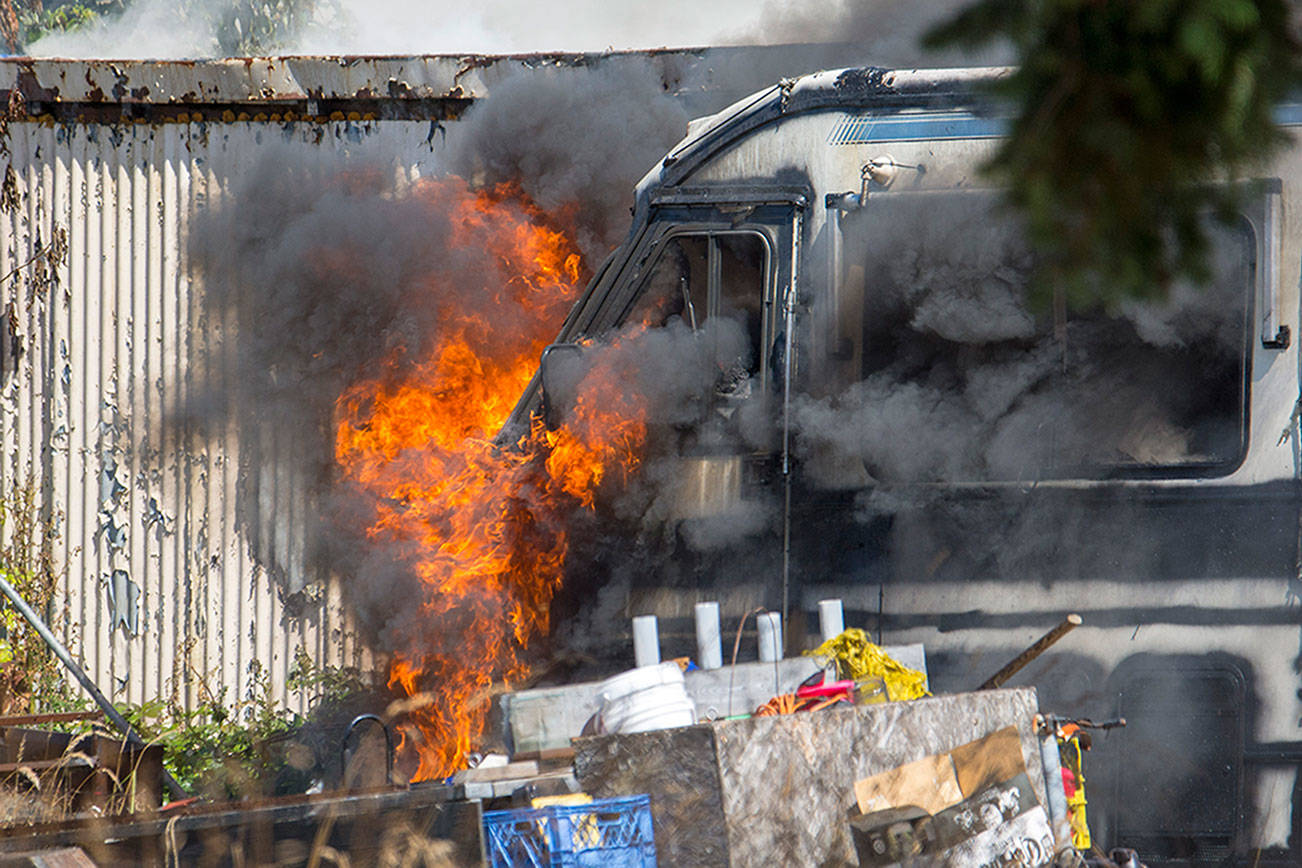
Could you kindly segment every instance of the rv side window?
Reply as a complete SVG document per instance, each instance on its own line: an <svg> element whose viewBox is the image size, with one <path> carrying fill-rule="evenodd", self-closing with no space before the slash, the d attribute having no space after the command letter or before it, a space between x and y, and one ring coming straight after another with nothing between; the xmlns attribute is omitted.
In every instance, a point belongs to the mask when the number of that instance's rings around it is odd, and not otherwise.
<svg viewBox="0 0 1302 868"><path fill-rule="evenodd" d="M1249 307L1255 280L1255 238L1246 219L1234 226L1211 225L1213 278L1207 286L1177 285L1150 301L1127 300L1110 304L1031 303L1027 298L1035 261L1019 230L990 197L975 195L902 195L871 198L862 209L841 216L840 269L833 282L841 319L835 358L842 385L809 406L804 433L814 452L855 460L860 480L886 482L1021 480L1228 473L1241 461L1246 442ZM840 418L839 426L814 424Z"/></svg>

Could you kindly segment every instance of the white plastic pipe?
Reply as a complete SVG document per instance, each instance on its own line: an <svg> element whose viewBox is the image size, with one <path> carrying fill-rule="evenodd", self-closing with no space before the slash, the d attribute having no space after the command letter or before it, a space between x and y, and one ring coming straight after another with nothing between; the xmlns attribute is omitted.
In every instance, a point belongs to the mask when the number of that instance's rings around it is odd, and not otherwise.
<svg viewBox="0 0 1302 868"><path fill-rule="evenodd" d="M758 615L758 633L759 659L763 662L773 662L781 660L783 656L781 614L776 612L768 612Z"/></svg>
<svg viewBox="0 0 1302 868"><path fill-rule="evenodd" d="M842 601L837 598L818 601L819 618L821 637L824 642L834 638L844 631L844 623Z"/></svg>
<svg viewBox="0 0 1302 868"><path fill-rule="evenodd" d="M636 667L653 666L660 663L657 620L654 615L633 617L633 632L635 663Z"/></svg>
<svg viewBox="0 0 1302 868"><path fill-rule="evenodd" d="M698 664L704 669L708 670L722 668L722 656L719 607L718 602L703 602L695 604L695 622Z"/></svg>

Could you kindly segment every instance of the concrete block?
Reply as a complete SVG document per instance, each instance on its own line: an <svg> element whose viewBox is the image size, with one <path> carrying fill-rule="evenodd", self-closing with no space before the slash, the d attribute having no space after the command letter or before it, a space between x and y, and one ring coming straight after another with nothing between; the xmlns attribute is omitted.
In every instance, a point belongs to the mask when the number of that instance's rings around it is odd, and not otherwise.
<svg viewBox="0 0 1302 868"><path fill-rule="evenodd" d="M505 694L499 698L500 716L504 728L503 741L511 755L526 754L570 746L570 738L579 736L586 722L599 710L598 682L584 682L565 686L540 688ZM817 661L808 657L794 657L771 663L743 663L714 670L696 670L685 674L685 687L696 708L698 719L711 719L751 712L778 693L793 692L798 685L820 668ZM887 654L907 666L926 673L925 651L921 644L884 647Z"/></svg>

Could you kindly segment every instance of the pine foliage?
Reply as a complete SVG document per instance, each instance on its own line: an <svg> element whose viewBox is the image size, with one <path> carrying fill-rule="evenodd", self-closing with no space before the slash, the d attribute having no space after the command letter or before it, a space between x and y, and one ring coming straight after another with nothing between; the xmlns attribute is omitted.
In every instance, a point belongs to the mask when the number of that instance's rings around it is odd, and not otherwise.
<svg viewBox="0 0 1302 868"><path fill-rule="evenodd" d="M979 0L927 35L929 46L973 46L1006 39L1017 53L1018 65L995 89L1014 111L1008 134L987 169L1004 186L1024 217L1043 266L1041 288L1063 293L1076 305L1162 295L1174 279L1206 280L1209 272L1206 220L1210 213L1227 220L1236 211L1243 184L1287 138L1273 117L1276 107L1300 81L1299 51L1288 0Z"/></svg>

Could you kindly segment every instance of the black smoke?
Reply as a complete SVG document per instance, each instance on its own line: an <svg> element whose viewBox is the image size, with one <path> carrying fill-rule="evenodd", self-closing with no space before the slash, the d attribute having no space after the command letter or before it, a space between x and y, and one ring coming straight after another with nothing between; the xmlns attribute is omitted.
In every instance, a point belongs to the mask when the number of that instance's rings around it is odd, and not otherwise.
<svg viewBox="0 0 1302 868"><path fill-rule="evenodd" d="M1064 310L1058 316L1031 303L1035 258L1016 222L985 195L961 194L880 201L843 219L844 286L855 286L860 297L838 326L856 352L847 361L815 360L824 372L819 395L799 399L795 416L806 470L819 479L862 485L1094 478L1235 463L1242 447L1246 297L1252 282L1253 243L1246 227L1219 228L1215 278L1207 287L1176 286L1167 300Z"/></svg>
<svg viewBox="0 0 1302 868"><path fill-rule="evenodd" d="M239 443L238 512L254 556L285 588L291 602L305 584L331 573L342 577L365 635L385 650L404 647L416 637L433 647L451 638L421 622L419 608L409 604L421 594L413 566L419 554L409 539L378 545L365 536L376 506L373 495L341 483L334 458L336 403L351 386L367 380L399 384L440 345L450 320L482 313L493 325L475 332L478 348L486 353L528 328L533 315L522 307L498 304L484 288L506 287L515 277L505 264L459 241L454 208L469 191L459 178L411 184L398 181L390 166L360 160L324 173L307 167L301 150L269 148L251 172L222 203L201 213L192 223L187 252L203 286L207 316L221 338L212 345L213 369L228 372L196 389L178 410L213 438L233 426ZM498 206L523 218L522 205L507 202Z"/></svg>
<svg viewBox="0 0 1302 868"><path fill-rule="evenodd" d="M682 101L671 91L663 69L645 58L623 57L588 66L516 68L488 84L492 96L473 106L449 134L442 165L449 171L482 184L517 183L545 211L562 215L577 232L576 240L595 266L628 232L633 185L684 135L689 117Z"/></svg>

